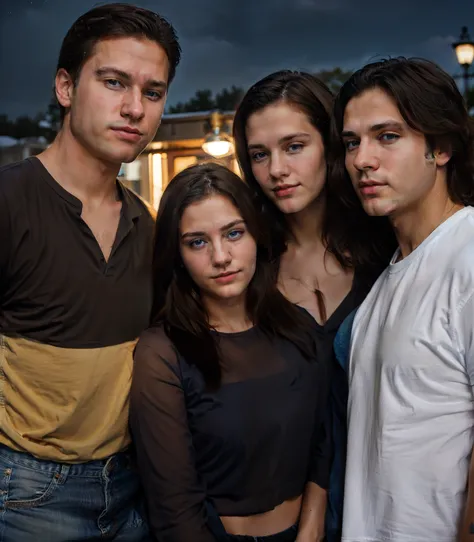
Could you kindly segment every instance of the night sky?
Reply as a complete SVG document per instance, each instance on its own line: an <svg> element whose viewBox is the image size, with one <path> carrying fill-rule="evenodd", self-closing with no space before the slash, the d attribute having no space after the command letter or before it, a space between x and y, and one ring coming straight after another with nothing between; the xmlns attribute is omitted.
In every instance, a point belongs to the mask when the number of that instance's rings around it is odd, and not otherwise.
<svg viewBox="0 0 474 542"><path fill-rule="evenodd" d="M450 44L459 36L461 26L468 25L474 39L474 1L462 0L377 0L137 0L136 4L156 11L167 18L176 28L183 51L183 57L168 98L168 105L187 100L198 89L209 88L217 92L224 87L234 85L246 88L261 77L277 69L288 68L315 71L339 66L345 69L354 69L371 60L390 55L421 56L435 61L452 74L460 72ZM50 99L55 66L62 38L77 17L98 3L93 0L0 0L0 113L6 113L12 118L23 114L33 115L45 109Z"/></svg>

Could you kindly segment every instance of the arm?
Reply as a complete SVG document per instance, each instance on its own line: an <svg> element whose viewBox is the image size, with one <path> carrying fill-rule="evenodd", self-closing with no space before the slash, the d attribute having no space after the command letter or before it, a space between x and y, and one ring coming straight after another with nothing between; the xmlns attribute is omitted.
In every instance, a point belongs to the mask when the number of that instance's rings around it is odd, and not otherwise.
<svg viewBox="0 0 474 542"><path fill-rule="evenodd" d="M4 287L6 283L6 271L10 252L11 236L11 229L8 208L5 196L1 189L1 184L0 187L0 307L1 305L2 299L4 292Z"/></svg>
<svg viewBox="0 0 474 542"><path fill-rule="evenodd" d="M307 482L304 494L298 531L296 542L320 542L324 540L324 530L327 495L327 491L313 482Z"/></svg>
<svg viewBox="0 0 474 542"><path fill-rule="evenodd" d="M453 335L457 341L458 350L463 354L467 375L471 384L471 389L474 385L474 327L473 323L474 307L474 294L469 295L464 295L465 302L460 310L456 312L453 320L452 331ZM467 487L468 489L466 502L458 536L458 542L474 542L474 454L471 450L470 466L467 481Z"/></svg>
<svg viewBox="0 0 474 542"><path fill-rule="evenodd" d="M465 508L463 521L461 527L459 538L459 542L474 542L474 453L471 457L470 467L468 479L468 492L466 506Z"/></svg>
<svg viewBox="0 0 474 542"><path fill-rule="evenodd" d="M173 349L164 336L154 335L155 331L149 331L139 340L134 357L134 371L131 396L131 426L137 453L138 468L144 489L149 515L149 524L152 537L160 542L216 542L215 538L208 529L205 507L206 493L195 467L193 444L188 424L184 392L176 356Z"/></svg>
<svg viewBox="0 0 474 542"><path fill-rule="evenodd" d="M321 374L321 399L318 407L323 414L317 415L318 423L313 436L313 444L309 475L304 494L297 538L295 542L319 542L325 539L325 517L327 501L327 489L329 485L330 470L332 457L332 442L330 429L331 423L328 401L330 384L329 360L325 359Z"/></svg>

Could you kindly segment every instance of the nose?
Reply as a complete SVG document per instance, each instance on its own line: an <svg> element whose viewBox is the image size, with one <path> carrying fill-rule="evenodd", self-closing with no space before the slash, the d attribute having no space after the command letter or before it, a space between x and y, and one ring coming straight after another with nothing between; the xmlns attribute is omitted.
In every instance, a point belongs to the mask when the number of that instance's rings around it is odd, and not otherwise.
<svg viewBox="0 0 474 542"><path fill-rule="evenodd" d="M273 180L277 180L284 176L288 175L288 169L285 157L282 153L278 152L273 152L270 159L270 164L269 173Z"/></svg>
<svg viewBox="0 0 474 542"><path fill-rule="evenodd" d="M379 165L379 161L374 148L369 142L365 141L361 141L355 153L353 161L354 165L357 169L361 171L369 169L377 169Z"/></svg>
<svg viewBox="0 0 474 542"><path fill-rule="evenodd" d="M125 93L125 94L121 112L123 116L132 120L137 121L141 120L144 116L143 97L141 91L138 89L132 89Z"/></svg>
<svg viewBox="0 0 474 542"><path fill-rule="evenodd" d="M223 268L227 267L230 263L232 259L231 255L230 248L224 241L220 241L213 244L212 251L212 262L215 267Z"/></svg>

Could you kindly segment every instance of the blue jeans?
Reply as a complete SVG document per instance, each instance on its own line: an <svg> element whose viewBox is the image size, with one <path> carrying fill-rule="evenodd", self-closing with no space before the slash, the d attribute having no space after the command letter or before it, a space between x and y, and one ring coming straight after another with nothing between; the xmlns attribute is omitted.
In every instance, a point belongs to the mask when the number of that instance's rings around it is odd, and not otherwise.
<svg viewBox="0 0 474 542"><path fill-rule="evenodd" d="M39 460L28 454L13 451L0 445L0 542L85 542L93 541L148 542L148 528L144 518L142 500L138 478L128 453L117 454L107 459L80 464L68 464Z"/></svg>

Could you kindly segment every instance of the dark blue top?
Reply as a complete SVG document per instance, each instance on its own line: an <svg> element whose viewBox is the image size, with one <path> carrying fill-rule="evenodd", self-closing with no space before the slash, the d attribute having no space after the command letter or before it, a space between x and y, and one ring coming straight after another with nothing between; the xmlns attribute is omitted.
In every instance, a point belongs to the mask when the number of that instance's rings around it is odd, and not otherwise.
<svg viewBox="0 0 474 542"><path fill-rule="evenodd" d="M151 532L161 542L210 542L216 540L207 525L206 504L210 502L220 516L247 516L269 511L286 500L302 494L309 480L327 489L329 480L331 452L326 421L329 380L329 356L321 350L320 343L328 344L324 336L314 325L314 359L306 359L296 345L280 337L269 337L256 327L240 333L217 334L223 383L216 391L209 391L200 372L190 359L184 359L161 327L151 328L142 335L136 350L131 399L131 421L141 475L148 503Z"/></svg>
<svg viewBox="0 0 474 542"><path fill-rule="evenodd" d="M333 344L339 329L348 316L361 304L374 281L356 274L351 290L323 327L319 326L326 336L327 345L326 350L330 356L332 373L329 402L330 410L329 414L332 431L332 440L333 458L330 477L326 518L326 542L337 542L341 540L345 467L347 440L347 416L348 382L345 370L338 361L334 351Z"/></svg>

